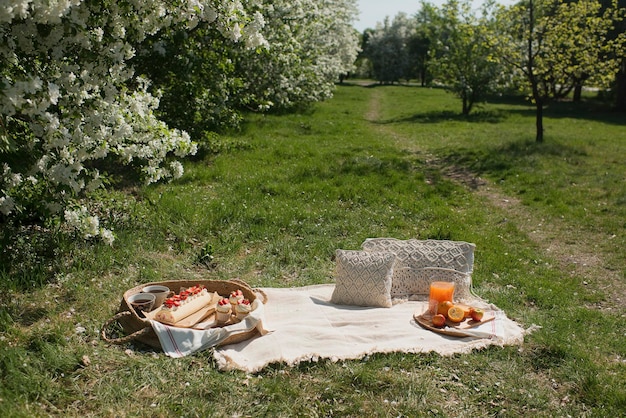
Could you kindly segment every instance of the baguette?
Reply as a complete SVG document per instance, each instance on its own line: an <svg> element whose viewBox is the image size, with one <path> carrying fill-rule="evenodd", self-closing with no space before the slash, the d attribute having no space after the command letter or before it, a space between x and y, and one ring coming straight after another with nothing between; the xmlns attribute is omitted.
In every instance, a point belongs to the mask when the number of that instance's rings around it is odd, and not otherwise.
<svg viewBox="0 0 626 418"><path fill-rule="evenodd" d="M166 299L160 309L154 314L154 319L165 324L173 325L185 318L195 313L212 302L213 294L208 292L204 286L197 285L182 291L178 294Z"/></svg>

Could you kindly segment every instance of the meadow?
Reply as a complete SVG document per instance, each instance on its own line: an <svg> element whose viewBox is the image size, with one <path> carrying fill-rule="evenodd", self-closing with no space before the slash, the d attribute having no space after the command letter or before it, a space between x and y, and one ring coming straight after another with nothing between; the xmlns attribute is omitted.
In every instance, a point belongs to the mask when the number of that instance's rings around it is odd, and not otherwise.
<svg viewBox="0 0 626 418"><path fill-rule="evenodd" d="M620 416L626 408L626 256L626 121L590 97L580 103L553 103L545 110L545 143L534 142L534 111L522 98L494 97L468 117L460 115L460 102L442 90L418 87L341 85L333 99L294 115L249 114L242 131L225 135L206 151L185 163L185 175L174 183L146 186L125 181L98 197L96 209L117 237L113 246L76 240L54 227L4 229L2 245L0 324L0 416L109 416L113 417L203 416L346 416L351 417ZM100 327L117 309L124 290L149 281L204 278L240 278L254 287L288 287L332 282L335 249L357 249L369 236L470 241L477 245L473 282L476 293L501 308L525 328L533 328L521 346L496 347L446 358L435 354L381 354L346 362L305 362L293 368L277 363L256 374L217 371L210 350L176 361L141 344L109 345L99 338Z"/></svg>

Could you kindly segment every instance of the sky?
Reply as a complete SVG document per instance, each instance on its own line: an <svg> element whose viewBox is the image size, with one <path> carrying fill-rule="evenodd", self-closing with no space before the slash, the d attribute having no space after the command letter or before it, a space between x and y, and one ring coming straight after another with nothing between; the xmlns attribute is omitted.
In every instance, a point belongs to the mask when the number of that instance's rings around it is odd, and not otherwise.
<svg viewBox="0 0 626 418"><path fill-rule="evenodd" d="M414 15L421 7L421 0L358 0L357 5L360 11L359 19L354 25L358 31L362 33L367 28L375 28L377 22L382 23L387 15L391 20L400 12L404 12L410 16ZM439 6L446 2L443 0L426 0L430 3ZM499 2L503 4L511 4L514 0L500 0ZM479 5L483 2L475 0Z"/></svg>
<svg viewBox="0 0 626 418"><path fill-rule="evenodd" d="M358 31L362 33L367 28L375 28L377 22L383 23L385 16L389 16L391 20L400 12L405 12L410 16L416 13L420 8L420 0L358 0L357 5L360 11L359 19L354 25Z"/></svg>

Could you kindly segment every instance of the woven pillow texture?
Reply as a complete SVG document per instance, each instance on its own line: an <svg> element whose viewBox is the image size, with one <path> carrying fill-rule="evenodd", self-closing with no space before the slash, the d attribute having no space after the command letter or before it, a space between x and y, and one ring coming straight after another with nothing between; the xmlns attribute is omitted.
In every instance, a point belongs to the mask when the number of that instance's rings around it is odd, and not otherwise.
<svg viewBox="0 0 626 418"><path fill-rule="evenodd" d="M468 242L444 240L400 240L393 238L371 238L365 240L362 246L362 250L376 252L390 252L396 255L391 293L392 298L398 298L416 295L428 295L430 282L435 281L454 281L456 285L455 294L460 298L471 297L471 274L473 270L474 254L475 245Z"/></svg>
<svg viewBox="0 0 626 418"><path fill-rule="evenodd" d="M426 267L417 269L409 268L405 268L394 271L393 281L397 284L397 295L392 295L392 298L408 297L417 296L428 295L430 291L430 284L436 281L453 282L455 285L454 300L468 300L474 297L471 292L471 275L469 274L450 269L435 267Z"/></svg>
<svg viewBox="0 0 626 418"><path fill-rule="evenodd" d="M397 256L390 252L372 252L336 249L335 288L331 297L331 302L336 304L372 307L392 307L391 290L394 263Z"/></svg>

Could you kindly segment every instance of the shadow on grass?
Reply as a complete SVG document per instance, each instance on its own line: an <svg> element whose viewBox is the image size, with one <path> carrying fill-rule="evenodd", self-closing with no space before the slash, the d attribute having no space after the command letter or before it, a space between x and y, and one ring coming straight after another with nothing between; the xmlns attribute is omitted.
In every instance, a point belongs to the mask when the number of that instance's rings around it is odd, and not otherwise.
<svg viewBox="0 0 626 418"><path fill-rule="evenodd" d="M421 84L413 82L405 82L383 83L377 81L364 79L360 80L354 79L356 80L346 80L342 83L336 83L336 85L344 87L376 88L393 87L418 88L427 88L432 89L441 87L427 86L422 86Z"/></svg>
<svg viewBox="0 0 626 418"><path fill-rule="evenodd" d="M529 105L525 98L518 95L500 95L489 97L481 102L475 103L473 111L466 115L459 111L453 110L432 110L374 122L382 125L386 124L401 123L430 123L434 124L444 122L492 123L493 124L501 122L509 117L513 114L518 114L524 117L532 117L536 114L534 108ZM485 109L484 105L496 105L515 106L515 108L505 109ZM420 89L420 86L405 86L411 88ZM460 99L457 99L460 109L461 103ZM438 89L444 90L440 86ZM429 90L433 87L427 87Z"/></svg>
<svg viewBox="0 0 626 418"><path fill-rule="evenodd" d="M398 123L430 123L434 124L453 121L461 122L480 123L498 123L507 118L510 112L497 110L483 111L474 112L467 115L452 111L444 110L446 111L434 111L424 112L402 117L377 121L372 123L384 125Z"/></svg>
<svg viewBox="0 0 626 418"><path fill-rule="evenodd" d="M15 323L27 327L32 325L49 316L50 312L42 307L13 303L8 303L0 309L0 324L6 325L10 323ZM20 288L21 293L29 290Z"/></svg>
<svg viewBox="0 0 626 418"><path fill-rule="evenodd" d="M540 371L553 369L558 367L563 364L570 355L571 354L561 347L555 346L550 347L546 346L538 346L530 348L529 352L529 359L534 370Z"/></svg>
<svg viewBox="0 0 626 418"><path fill-rule="evenodd" d="M58 244L55 233L38 224L15 225L11 222L0 224L1 229L0 238L0 289L4 291L13 290L24 291L35 288L40 288L47 284L57 271L59 257Z"/></svg>
<svg viewBox="0 0 626 418"><path fill-rule="evenodd" d="M529 104L512 98L506 99L490 100L486 103L520 107L508 109L476 110L467 115L458 112L447 110L422 112L411 115L372 122L381 125L399 123L425 123L434 124L444 122L490 123L495 124L503 121L513 115L518 115L525 118L534 119L536 112L535 108ZM605 103L590 100L578 103L566 102L554 102L547 105L544 109L544 118L560 119L565 118L585 120L616 125L626 126L626 115L611 108Z"/></svg>
<svg viewBox="0 0 626 418"><path fill-rule="evenodd" d="M499 175L515 167L519 168L520 162L528 159L536 155L544 156L548 155L571 160L587 156L586 152L574 146L562 143L548 142L539 143L530 140L508 143L505 145L479 149L475 148L451 149L443 152L443 163L450 165L456 165L465 167L469 169L477 175L486 174Z"/></svg>
<svg viewBox="0 0 626 418"><path fill-rule="evenodd" d="M422 112L407 116L377 121L372 123L383 125L398 123L437 123L454 121L458 122L481 123L500 123L515 114L525 118L534 118L536 114L535 108L527 104L510 101L501 101L502 104L521 106L519 108L509 109L481 110L473 111L468 116L458 112L447 110ZM544 109L544 118L551 118L555 119L566 118L586 120L609 124L626 126L626 114L613 110L604 104L586 101L579 103L557 102L547 105ZM496 104L490 101L491 104Z"/></svg>
<svg viewBox="0 0 626 418"><path fill-rule="evenodd" d="M487 97L482 103L493 105L515 106L515 108L506 109L486 110L480 109L481 103L476 104L476 109L468 115L464 115L460 112L447 110L422 112L412 115L373 122L378 124L407 123L436 123L450 121L485 123L497 123L514 114L524 117L533 117L537 114L535 108L526 97L518 94L501 94ZM575 102L568 100L550 100L544 109L544 118L567 118L589 120L604 123L619 125L626 125L626 115L622 112L615 110L609 102L599 97L584 97L581 101ZM368 88L401 87L409 89L437 89L446 90L442 87L422 86L416 83L402 84L382 84L375 82L361 82L345 83L341 86Z"/></svg>
<svg viewBox="0 0 626 418"><path fill-rule="evenodd" d="M552 102L547 105L544 111L545 116L551 118L567 118L588 120L608 124L626 126L626 113L615 110L610 104L598 99L591 99L585 99L580 102L563 101L557 102Z"/></svg>

